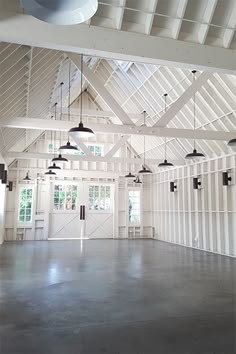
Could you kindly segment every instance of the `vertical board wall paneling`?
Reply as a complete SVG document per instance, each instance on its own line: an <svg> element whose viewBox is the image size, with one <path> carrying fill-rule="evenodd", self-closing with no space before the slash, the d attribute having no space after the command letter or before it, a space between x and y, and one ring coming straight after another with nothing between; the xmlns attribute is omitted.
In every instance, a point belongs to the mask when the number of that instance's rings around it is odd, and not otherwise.
<svg viewBox="0 0 236 354"><path fill-rule="evenodd" d="M226 156L210 160L165 171L161 171L153 176L153 226L155 230L155 238L161 240L217 253L225 255L236 256L236 175L236 167L235 169L236 154L230 156ZM230 186L223 186L222 179L222 172L230 169L233 181ZM198 191L193 189L193 177L200 177L201 185ZM177 184L177 191L173 193L170 192L170 182L174 180Z"/></svg>

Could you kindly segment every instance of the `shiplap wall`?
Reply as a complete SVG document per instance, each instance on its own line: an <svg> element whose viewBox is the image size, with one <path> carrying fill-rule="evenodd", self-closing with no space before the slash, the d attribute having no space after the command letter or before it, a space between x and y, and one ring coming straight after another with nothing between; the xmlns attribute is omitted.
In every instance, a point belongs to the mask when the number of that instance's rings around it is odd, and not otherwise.
<svg viewBox="0 0 236 354"><path fill-rule="evenodd" d="M155 229L155 238L161 240L174 243L231 256L236 256L236 167L236 155L233 155L177 168L160 172L153 176L153 225ZM231 170L233 181L231 186L226 187L222 185L222 171ZM200 176L202 185L200 190L193 190L193 177ZM177 185L177 192L173 193L170 192L170 181L175 181Z"/></svg>
<svg viewBox="0 0 236 354"><path fill-rule="evenodd" d="M4 232L5 214L5 201L6 185L0 183L0 246L3 242L4 240Z"/></svg>

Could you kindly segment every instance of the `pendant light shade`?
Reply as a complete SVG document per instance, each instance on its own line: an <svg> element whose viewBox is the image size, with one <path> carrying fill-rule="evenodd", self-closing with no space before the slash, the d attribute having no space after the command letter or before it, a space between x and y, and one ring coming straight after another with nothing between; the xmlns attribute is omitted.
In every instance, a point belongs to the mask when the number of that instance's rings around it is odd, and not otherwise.
<svg viewBox="0 0 236 354"><path fill-rule="evenodd" d="M46 175L56 175L56 173L51 170L49 170L49 171L44 174Z"/></svg>
<svg viewBox="0 0 236 354"><path fill-rule="evenodd" d="M55 0L51 1L45 0L21 0L21 6L25 9L27 13L40 20L49 23L57 25L75 25L84 22L88 20L96 13L98 6L98 0Z"/></svg>
<svg viewBox="0 0 236 354"><path fill-rule="evenodd" d="M151 170L150 170L144 166L142 166L142 169L137 173L142 174L151 174L152 173Z"/></svg>
<svg viewBox="0 0 236 354"><path fill-rule="evenodd" d="M202 153L197 151L196 146L196 141L194 137L194 144L193 152L189 153L185 156L185 159L190 160L201 160L205 158L205 155ZM196 129L196 96L194 93L194 104L193 108L194 122L194 133ZM192 71L193 77L193 81L194 83L195 79L196 70L194 70Z"/></svg>
<svg viewBox="0 0 236 354"><path fill-rule="evenodd" d="M58 166L57 166L55 162L54 161L53 165L49 166L48 169L51 170L59 170L62 168Z"/></svg>
<svg viewBox="0 0 236 354"><path fill-rule="evenodd" d="M70 129L68 134L72 139L76 141L77 139L93 137L94 133L91 128L84 127L83 122L83 91L83 55L81 55L81 69L80 67L81 75L81 85L80 108L80 121L79 126L75 127Z"/></svg>
<svg viewBox="0 0 236 354"><path fill-rule="evenodd" d="M196 151L198 150L194 149L192 153L188 153L185 158L186 159L190 159L188 160L193 159L201 159L205 158L205 155L202 153Z"/></svg>
<svg viewBox="0 0 236 354"><path fill-rule="evenodd" d="M150 169L149 171L149 169L145 167L146 157L146 138L144 134L144 162L142 168L138 173L140 174L144 174L145 175L150 174L152 173ZM144 126L146 126L146 111L142 112L144 113Z"/></svg>
<svg viewBox="0 0 236 354"><path fill-rule="evenodd" d="M165 139L165 158L163 162L158 165L158 167L163 168L167 168L175 166L172 164L174 163L168 162L167 157L167 145L166 136ZM166 105L167 101L167 98L168 94L166 94L168 93L164 94L165 104L165 108L164 112L166 113L167 103Z"/></svg>
<svg viewBox="0 0 236 354"><path fill-rule="evenodd" d="M61 163L68 162L68 159L67 159L61 156L63 155L59 154L58 157L53 158L52 161L53 162L57 162Z"/></svg>
<svg viewBox="0 0 236 354"><path fill-rule="evenodd" d="M26 177L22 180L27 181L31 181L31 178L29 176L29 171L26 173Z"/></svg>
<svg viewBox="0 0 236 354"><path fill-rule="evenodd" d="M78 127L71 128L69 131L69 134L74 140L82 138L87 138L92 137L94 136L94 132L89 128L84 127L82 122L80 122ZM81 96L81 101L82 99L82 94Z"/></svg>
<svg viewBox="0 0 236 354"><path fill-rule="evenodd" d="M76 146L71 145L69 137L69 134L68 136L68 141L66 145L64 145L60 146L59 150L61 154L74 154L78 152L78 150ZM70 113L71 95L71 62L69 59L69 76L68 80L69 84L68 97L68 121L70 121ZM61 106L62 104L62 90L61 92ZM62 110L62 105L61 108Z"/></svg>
<svg viewBox="0 0 236 354"><path fill-rule="evenodd" d="M126 178L135 178L135 174L134 176L130 171L125 177Z"/></svg>
<svg viewBox="0 0 236 354"><path fill-rule="evenodd" d="M78 153L78 148L75 146L71 145L71 144L68 140L67 144L60 147L59 150L61 154L74 154Z"/></svg>
<svg viewBox="0 0 236 354"><path fill-rule="evenodd" d="M166 158L164 161L165 162L160 163L158 166L162 168L171 167L175 166L173 164L173 163L168 162Z"/></svg>
<svg viewBox="0 0 236 354"><path fill-rule="evenodd" d="M140 180L139 176L136 176L135 180L134 181L135 184L142 184L141 180Z"/></svg>
<svg viewBox="0 0 236 354"><path fill-rule="evenodd" d="M236 147L236 138L233 139L228 142L228 146L232 147Z"/></svg>

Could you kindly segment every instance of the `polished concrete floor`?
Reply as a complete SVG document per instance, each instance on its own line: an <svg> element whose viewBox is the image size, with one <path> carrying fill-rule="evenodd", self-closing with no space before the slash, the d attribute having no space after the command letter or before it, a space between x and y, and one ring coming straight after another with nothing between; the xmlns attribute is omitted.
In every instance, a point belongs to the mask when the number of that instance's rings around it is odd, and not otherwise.
<svg viewBox="0 0 236 354"><path fill-rule="evenodd" d="M37 353L48 354L98 354L102 353L115 354L157 354L172 353L187 354L212 353L231 354L236 353L235 292L235 259L224 257L150 240L143 241L125 240L89 240L87 241L68 241L5 243L0 249L0 353L31 354Z"/></svg>

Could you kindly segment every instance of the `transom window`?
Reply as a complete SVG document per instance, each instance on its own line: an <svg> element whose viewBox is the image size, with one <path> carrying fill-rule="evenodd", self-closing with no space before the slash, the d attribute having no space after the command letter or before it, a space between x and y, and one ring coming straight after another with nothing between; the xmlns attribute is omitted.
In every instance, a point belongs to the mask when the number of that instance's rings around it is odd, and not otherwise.
<svg viewBox="0 0 236 354"><path fill-rule="evenodd" d="M71 185L58 184L54 185L54 210L76 210L77 206L77 186L75 185Z"/></svg>
<svg viewBox="0 0 236 354"><path fill-rule="evenodd" d="M102 145L96 145L86 144L87 147L91 152L94 156L103 156L104 154L104 150ZM48 152L51 153L57 153L59 149L59 141L57 144L57 142L55 143L49 143L48 146ZM77 146L78 150L73 154L83 156L86 154L78 147Z"/></svg>
<svg viewBox="0 0 236 354"><path fill-rule="evenodd" d="M138 224L140 223L140 191L129 191L129 223L133 223Z"/></svg>
<svg viewBox="0 0 236 354"><path fill-rule="evenodd" d="M32 220L32 208L33 192L32 188L22 188L20 191L19 206L19 210L18 221L21 222L31 222Z"/></svg>
<svg viewBox="0 0 236 354"><path fill-rule="evenodd" d="M110 210L111 208L111 188L110 186L94 185L90 185L89 188L89 210Z"/></svg>

